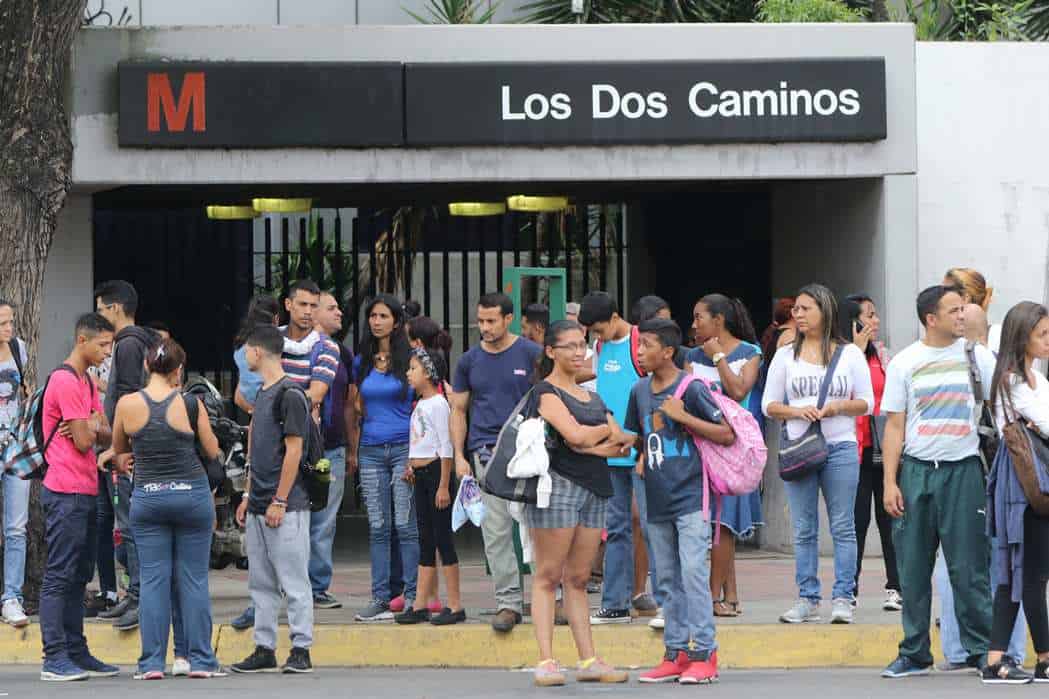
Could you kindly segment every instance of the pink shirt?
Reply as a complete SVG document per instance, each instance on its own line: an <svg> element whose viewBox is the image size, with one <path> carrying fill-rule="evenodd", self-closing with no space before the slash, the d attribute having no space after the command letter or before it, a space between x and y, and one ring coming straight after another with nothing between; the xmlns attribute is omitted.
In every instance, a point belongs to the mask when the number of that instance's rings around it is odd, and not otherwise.
<svg viewBox="0 0 1049 699"><path fill-rule="evenodd" d="M90 418L93 411L101 413L103 409L96 390L89 377L80 377L69 371L60 369L55 371L50 378L44 397L42 425L45 440L59 422ZM98 495L98 470L94 450L90 449L85 453L79 452L72 439L56 433L45 454L49 467L44 479L44 486L53 492L88 495Z"/></svg>

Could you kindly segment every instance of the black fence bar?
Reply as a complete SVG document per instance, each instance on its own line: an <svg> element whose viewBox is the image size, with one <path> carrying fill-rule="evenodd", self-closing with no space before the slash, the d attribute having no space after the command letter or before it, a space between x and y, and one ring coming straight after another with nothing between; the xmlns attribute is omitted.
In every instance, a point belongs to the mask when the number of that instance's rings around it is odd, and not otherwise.
<svg viewBox="0 0 1049 699"><path fill-rule="evenodd" d="M469 276L468 272L469 266L469 226L463 226L461 258L462 302L462 347L466 349L469 345L469 307L470 302L469 295Z"/></svg>
<svg viewBox="0 0 1049 699"><path fill-rule="evenodd" d="M342 219L337 208L334 221L333 266L333 273L336 297L337 301L342 307L347 302L344 296L345 286L345 278L344 259L342 239ZM323 252L321 260L323 261Z"/></svg>
<svg viewBox="0 0 1049 699"><path fill-rule="evenodd" d="M476 227L478 234L479 266L479 284L480 294L488 293L487 282L487 258L485 242L485 237L489 224L489 216L477 219Z"/></svg>
<svg viewBox="0 0 1049 699"><path fill-rule="evenodd" d="M350 245L351 257L351 296L350 309L352 314L353 340L353 348L356 353L359 346L360 316L358 291L359 287L360 268L359 259L359 237L360 217L359 213L351 221L351 241Z"/></svg>
<svg viewBox="0 0 1049 699"><path fill-rule="evenodd" d="M626 293L625 288L625 246L624 233L626 224L625 219L626 213L621 205L619 211L618 223L615 227L616 255L617 283L617 293L620 301L620 305L623 309L627 307L628 301L625 297Z"/></svg>
<svg viewBox="0 0 1049 699"><path fill-rule="evenodd" d="M421 251L423 256L423 274L424 280L423 303L423 313L427 316L431 316L431 294L430 242L431 236L438 230L436 224L436 217L427 217L424 222L422 239L420 242Z"/></svg>
<svg viewBox="0 0 1049 699"><path fill-rule="evenodd" d="M511 224L511 232L514 256L514 266L518 267L521 266L521 235L520 220L516 211L510 211L509 216Z"/></svg>
<svg viewBox="0 0 1049 699"><path fill-rule="evenodd" d="M572 292L573 286L572 282L573 266L572 262L573 252L573 237L572 233L575 223L575 215L565 212L559 219L560 233L563 238L564 247L566 278L566 301L572 301Z"/></svg>
<svg viewBox="0 0 1049 699"><path fill-rule="evenodd" d="M403 245L403 250L405 295L405 299L409 299L413 297L414 293L413 280L413 255L411 235L411 230L408 225L407 221L404 222L405 227L404 234L401 238ZM424 226L428 214L424 213L422 221L420 223Z"/></svg>
<svg viewBox="0 0 1049 699"><path fill-rule="evenodd" d="M272 269L271 261L273 253L272 248L272 231L271 220L268 215L264 221L264 272L265 288L268 292L273 290Z"/></svg>
<svg viewBox="0 0 1049 699"><path fill-rule="evenodd" d="M607 247L606 242L607 208L605 204L600 204L599 225L599 268L600 290L607 292L608 288L607 271Z"/></svg>
<svg viewBox="0 0 1049 699"><path fill-rule="evenodd" d="M496 228L497 228L496 263L497 290L502 293L504 284L503 266L504 262L503 258L506 239L508 233L512 233L512 218L507 215L503 215L498 218Z"/></svg>
<svg viewBox="0 0 1049 699"><path fill-rule="evenodd" d="M282 283L283 287L282 292L283 296L287 298L290 288L290 236L289 221L287 217L281 217L282 231L282 242L281 261Z"/></svg>
<svg viewBox="0 0 1049 699"><path fill-rule="evenodd" d="M364 238L368 248L370 277L368 289L368 296L373 299L376 294L377 290L377 253L376 248L378 240L377 231L379 227L378 223L375 218L375 211L369 211L365 219L365 233ZM368 322L365 318L363 322Z"/></svg>
<svg viewBox="0 0 1049 699"><path fill-rule="evenodd" d="M306 217L302 217L299 221L299 262L297 275L298 279L309 278L308 253L308 234Z"/></svg>
<svg viewBox="0 0 1049 699"><path fill-rule="evenodd" d="M560 242L561 226L560 228L561 214L555 213L545 213L540 215L544 217L546 224L545 228L547 236L547 267L558 267L557 260L558 253L561 246Z"/></svg>
<svg viewBox="0 0 1049 699"><path fill-rule="evenodd" d="M444 218L440 238L442 242L442 262L443 268L442 291L443 298L442 301L443 306L442 310L443 314L442 318L443 326L446 331L450 331L451 322L450 297L450 278L449 237L454 219L450 218Z"/></svg>
<svg viewBox="0 0 1049 699"><path fill-rule="evenodd" d="M590 275L591 253L590 244L591 238L589 226L589 204L582 204L579 208L580 213L578 223L581 235L583 279L582 280L582 293L584 296L590 292Z"/></svg>
<svg viewBox="0 0 1049 699"><path fill-rule="evenodd" d="M328 278L325 272L325 246L324 217L318 216L316 224L316 237L313 264L313 269L314 281L321 283Z"/></svg>
<svg viewBox="0 0 1049 699"><path fill-rule="evenodd" d="M540 231L539 222L541 214L533 214L529 216L531 223L532 237L531 244L531 257L529 266L534 267L540 266L539 259L539 233Z"/></svg>

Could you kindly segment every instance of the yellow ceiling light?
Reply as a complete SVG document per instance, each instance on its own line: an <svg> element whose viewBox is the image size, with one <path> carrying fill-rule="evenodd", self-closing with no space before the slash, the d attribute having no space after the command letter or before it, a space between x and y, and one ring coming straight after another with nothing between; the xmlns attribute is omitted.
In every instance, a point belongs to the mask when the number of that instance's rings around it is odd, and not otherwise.
<svg viewBox="0 0 1049 699"><path fill-rule="evenodd" d="M456 216L478 217L483 216L491 216L505 214L507 210L506 204L502 202L454 202L449 204L449 211L451 215Z"/></svg>
<svg viewBox="0 0 1049 699"><path fill-rule="evenodd" d="M550 196L534 196L516 195L508 198L507 202L510 209L515 211L540 213L565 211L569 206L568 197Z"/></svg>
<svg viewBox="0 0 1049 699"><path fill-rule="evenodd" d="M234 205L210 205L206 207L206 214L209 219L220 220L244 220L256 218L259 214L252 206Z"/></svg>
<svg viewBox="0 0 1049 699"><path fill-rule="evenodd" d="M295 198L291 199L273 198L256 198L252 200L254 210L260 213L307 213L311 211L313 201L309 198Z"/></svg>

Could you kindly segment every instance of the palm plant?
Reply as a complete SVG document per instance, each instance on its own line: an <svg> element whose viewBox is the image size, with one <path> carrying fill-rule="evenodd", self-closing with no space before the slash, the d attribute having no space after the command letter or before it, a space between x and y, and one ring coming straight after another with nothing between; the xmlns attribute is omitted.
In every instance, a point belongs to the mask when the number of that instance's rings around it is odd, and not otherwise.
<svg viewBox="0 0 1049 699"><path fill-rule="evenodd" d="M659 23L749 21L753 16L753 0L585 0L582 15L572 12L571 0L532 0L520 7L523 22L530 23Z"/></svg>
<svg viewBox="0 0 1049 699"><path fill-rule="evenodd" d="M492 6L485 0L430 0L426 8L429 17L423 16L406 9L404 11L420 23L427 24L483 24L491 22L499 4Z"/></svg>

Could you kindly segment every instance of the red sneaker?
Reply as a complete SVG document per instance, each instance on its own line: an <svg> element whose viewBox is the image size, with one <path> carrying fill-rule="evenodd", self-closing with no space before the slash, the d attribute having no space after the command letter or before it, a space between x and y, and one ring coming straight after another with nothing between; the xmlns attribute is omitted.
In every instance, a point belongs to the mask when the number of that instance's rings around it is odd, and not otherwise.
<svg viewBox="0 0 1049 699"><path fill-rule="evenodd" d="M391 612L398 613L403 612L405 608L406 601L403 595L399 595L389 602L389 607Z"/></svg>
<svg viewBox="0 0 1049 699"><path fill-rule="evenodd" d="M676 681L690 666L690 661L685 651L677 651L677 653L668 652L659 666L640 675L638 680L642 683L659 683Z"/></svg>
<svg viewBox="0 0 1049 699"><path fill-rule="evenodd" d="M706 684L718 681L717 660L717 652L712 652L707 660L693 661L681 675L678 681L682 684Z"/></svg>

